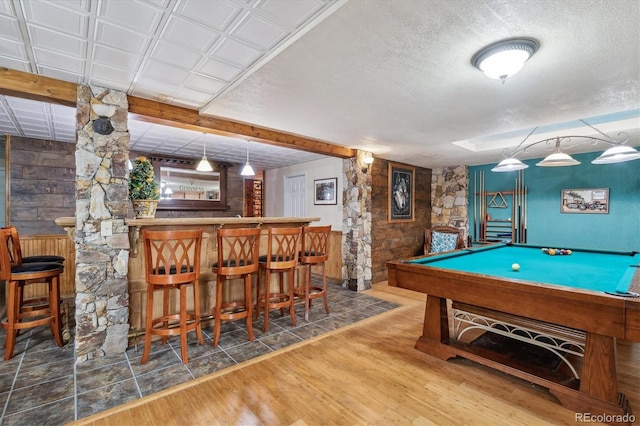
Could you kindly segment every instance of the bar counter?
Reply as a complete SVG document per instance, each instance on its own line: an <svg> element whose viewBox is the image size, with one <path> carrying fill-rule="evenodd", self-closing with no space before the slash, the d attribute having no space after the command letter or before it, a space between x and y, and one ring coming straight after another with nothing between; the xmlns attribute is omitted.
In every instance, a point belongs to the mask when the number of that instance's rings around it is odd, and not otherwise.
<svg viewBox="0 0 640 426"><path fill-rule="evenodd" d="M259 227L264 229L261 237L260 254L266 253L267 230L272 227L293 227L306 226L321 219L317 217L253 217L249 218L227 217L219 218L165 218L143 219L126 219L124 223L129 227L129 239L131 247L130 251L128 268L129 304L129 324L134 335L144 329L146 306L146 285L144 269L144 260L141 236L142 229L158 230L191 229L203 229L203 236L201 262L200 289L202 314L207 316L215 305L215 287L216 275L211 271L211 266L217 256L216 230L221 227ZM76 222L76 217L60 217L55 220L56 224L66 230L69 236L73 240ZM243 290L241 285L232 286L232 292L223 295L225 300L241 296ZM162 311L161 298L157 297L153 307L158 313ZM272 285L277 285L277 280L272 280ZM171 300L177 304L179 300ZM192 300L188 303L192 307Z"/></svg>

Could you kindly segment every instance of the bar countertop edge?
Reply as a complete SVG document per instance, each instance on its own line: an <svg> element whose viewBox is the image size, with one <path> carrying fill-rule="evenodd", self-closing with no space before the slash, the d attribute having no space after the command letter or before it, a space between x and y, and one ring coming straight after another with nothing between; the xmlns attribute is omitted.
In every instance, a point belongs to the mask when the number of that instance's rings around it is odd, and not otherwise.
<svg viewBox="0 0 640 426"><path fill-rule="evenodd" d="M240 217L221 217L219 218L164 218L142 219L129 218L125 219L125 223L129 226L146 226L181 225L212 225L241 224L254 225L282 223L308 223L320 221L320 217ZM57 217L54 222L61 227L76 227L76 217Z"/></svg>

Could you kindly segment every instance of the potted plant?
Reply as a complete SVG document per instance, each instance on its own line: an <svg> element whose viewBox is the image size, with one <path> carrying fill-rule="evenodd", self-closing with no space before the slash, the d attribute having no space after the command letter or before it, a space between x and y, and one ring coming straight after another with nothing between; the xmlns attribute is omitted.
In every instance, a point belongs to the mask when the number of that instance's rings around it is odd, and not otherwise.
<svg viewBox="0 0 640 426"><path fill-rule="evenodd" d="M149 160L143 156L136 158L129 176L129 198L132 202L135 218L154 218L160 195L159 184L154 178L154 172L153 167Z"/></svg>

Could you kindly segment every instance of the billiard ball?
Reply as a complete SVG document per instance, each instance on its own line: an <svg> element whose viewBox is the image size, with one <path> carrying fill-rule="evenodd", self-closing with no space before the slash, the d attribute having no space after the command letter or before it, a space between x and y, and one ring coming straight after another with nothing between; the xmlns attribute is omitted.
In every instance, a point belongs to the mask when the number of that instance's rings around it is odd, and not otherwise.
<svg viewBox="0 0 640 426"><path fill-rule="evenodd" d="M556 250L554 249L550 249L548 252L549 255L554 256L556 254Z"/></svg>
<svg viewBox="0 0 640 426"><path fill-rule="evenodd" d="M513 271L519 271L520 267L521 266L517 263L513 263L512 266Z"/></svg>

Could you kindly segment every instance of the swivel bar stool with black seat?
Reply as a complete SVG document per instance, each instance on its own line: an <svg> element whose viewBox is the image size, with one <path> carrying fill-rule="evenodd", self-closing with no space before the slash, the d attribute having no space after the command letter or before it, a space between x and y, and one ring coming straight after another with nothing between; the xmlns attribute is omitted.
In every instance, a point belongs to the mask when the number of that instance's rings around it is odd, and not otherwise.
<svg viewBox="0 0 640 426"><path fill-rule="evenodd" d="M2 229L9 229L12 237L7 240L11 265L13 266L31 263L41 262L48 263L57 263L64 264L65 260L63 256L49 254L43 255L39 255L23 256L21 246L20 239L17 227L13 226L7 226ZM28 300L30 305L39 304L44 304L48 303L48 290L47 294L40 297L30 296ZM18 308L22 307L24 304L23 286L18 286ZM35 290L38 294L42 294L42 289L37 289ZM20 331L19 329L16 334L19 335Z"/></svg>
<svg viewBox="0 0 640 426"><path fill-rule="evenodd" d="M223 320L228 321L245 318L249 341L254 340L252 321L252 316L254 308L252 298L252 277L258 270L259 245L261 232L261 228L218 228L217 233L217 261L212 264L212 271L217 274L216 283L216 297L214 311L214 332L213 347L218 346L221 328ZM233 299L231 281L238 278L243 279L244 287L244 297L242 301L238 299L223 301L223 297Z"/></svg>
<svg viewBox="0 0 640 426"><path fill-rule="evenodd" d="M7 309L7 318L0 324L6 331L4 360L8 360L13 356L17 334L21 330L49 324L56 343L60 348L64 345L61 330L60 293L60 276L63 272L64 268L63 264L54 262L36 262L19 264L11 260L14 243L11 230L3 228L0 232L0 280L6 281L8 286ZM24 288L29 285L44 283L47 285L47 297L26 299L23 298Z"/></svg>
<svg viewBox="0 0 640 426"><path fill-rule="evenodd" d="M302 248L299 261L305 268L304 285L295 289L294 293L297 297L304 298L305 305L304 310L304 315L305 321L309 321L309 313L312 299L323 298L325 311L329 315L327 295L325 262L328 258L328 245L331 226L326 226L304 227L302 233ZM311 273L312 266L317 266L321 267L322 273L322 286L315 286L311 285Z"/></svg>
<svg viewBox="0 0 640 426"><path fill-rule="evenodd" d="M264 316L263 331L267 332L269 319L269 310L274 309L280 309L283 315L285 308L289 308L292 324L296 325L294 302L294 289L295 285L294 274L298 261L298 256L300 248L301 227L294 228L269 228L267 248L267 255L260 256L257 291L257 311L264 307ZM271 288L271 273L279 273L279 290L274 292ZM288 291L284 291L284 279L285 273L288 277ZM264 295L262 295L261 277L263 272L265 276L264 287Z"/></svg>
<svg viewBox="0 0 640 426"><path fill-rule="evenodd" d="M15 226L9 226L2 228L10 230L11 234L10 249L10 253L12 264L18 264L38 262L47 262L64 263L65 259L63 256L47 254L43 255L22 256L22 252L18 230Z"/></svg>
<svg viewBox="0 0 640 426"><path fill-rule="evenodd" d="M162 345L166 344L168 336L179 335L180 341L182 362L186 364L188 360L187 349L187 333L195 330L199 344L204 344L201 327L199 285L200 269L200 260L202 240L202 229L195 230L143 231L142 235L145 259L145 276L147 284L147 294L145 342L141 364L147 363L150 352L152 334L162 336ZM163 296L162 303L163 311L160 317L154 318L154 290L162 290ZM179 293L179 312L172 313L169 306L171 289L177 289ZM187 312L187 304L188 300L187 291L187 286L192 286L194 313Z"/></svg>

